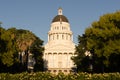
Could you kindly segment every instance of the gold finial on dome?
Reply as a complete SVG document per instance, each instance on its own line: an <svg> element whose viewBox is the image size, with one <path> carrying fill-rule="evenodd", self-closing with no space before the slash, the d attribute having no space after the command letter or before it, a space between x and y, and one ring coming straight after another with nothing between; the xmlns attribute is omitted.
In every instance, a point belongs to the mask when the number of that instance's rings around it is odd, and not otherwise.
<svg viewBox="0 0 120 80"><path fill-rule="evenodd" d="M62 15L62 9L61 6L58 10L58 15Z"/></svg>

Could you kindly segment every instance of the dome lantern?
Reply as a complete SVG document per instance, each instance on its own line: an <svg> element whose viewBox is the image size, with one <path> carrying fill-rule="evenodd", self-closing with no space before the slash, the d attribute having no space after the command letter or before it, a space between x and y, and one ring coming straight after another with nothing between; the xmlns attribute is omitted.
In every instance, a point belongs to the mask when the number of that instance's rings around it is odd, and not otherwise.
<svg viewBox="0 0 120 80"><path fill-rule="evenodd" d="M58 11L58 15L53 18L52 23L55 22L65 22L69 23L68 19L66 19L68 18L64 16L62 12L62 8L59 8Z"/></svg>
<svg viewBox="0 0 120 80"><path fill-rule="evenodd" d="M62 8L59 8L58 11L58 15L62 15Z"/></svg>

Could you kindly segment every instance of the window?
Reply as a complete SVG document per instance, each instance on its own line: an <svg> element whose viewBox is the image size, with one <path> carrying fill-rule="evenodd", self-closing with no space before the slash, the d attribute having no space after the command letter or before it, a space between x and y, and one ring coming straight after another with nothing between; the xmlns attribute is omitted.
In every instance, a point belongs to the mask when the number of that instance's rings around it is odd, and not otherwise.
<svg viewBox="0 0 120 80"><path fill-rule="evenodd" d="M70 74L72 71L73 70L69 70Z"/></svg>
<svg viewBox="0 0 120 80"><path fill-rule="evenodd" d="M60 13L61 15L61 10Z"/></svg>
<svg viewBox="0 0 120 80"><path fill-rule="evenodd" d="M56 27L55 25L55 29L56 31Z"/></svg>
<svg viewBox="0 0 120 80"><path fill-rule="evenodd" d="M59 35L57 33L57 39L59 39Z"/></svg>
<svg viewBox="0 0 120 80"><path fill-rule="evenodd" d="M62 70L59 70L59 72L62 72Z"/></svg>
<svg viewBox="0 0 120 80"><path fill-rule="evenodd" d="M64 30L64 27L62 25L62 30Z"/></svg>
<svg viewBox="0 0 120 80"><path fill-rule="evenodd" d="M67 55L67 53L63 53L66 55Z"/></svg>
<svg viewBox="0 0 120 80"><path fill-rule="evenodd" d="M53 72L56 72L56 70L53 70Z"/></svg>
<svg viewBox="0 0 120 80"><path fill-rule="evenodd" d="M64 35L62 35L62 39L64 39Z"/></svg>
<svg viewBox="0 0 120 80"><path fill-rule="evenodd" d="M60 27L57 27L57 31L59 28Z"/></svg>
<svg viewBox="0 0 120 80"><path fill-rule="evenodd" d="M67 72L67 70L64 70L64 72Z"/></svg>

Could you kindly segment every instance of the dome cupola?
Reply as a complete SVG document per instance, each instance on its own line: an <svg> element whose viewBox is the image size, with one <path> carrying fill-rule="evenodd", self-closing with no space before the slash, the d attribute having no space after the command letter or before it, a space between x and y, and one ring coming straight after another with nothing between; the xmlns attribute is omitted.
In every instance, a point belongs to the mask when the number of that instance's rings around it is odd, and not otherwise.
<svg viewBox="0 0 120 80"><path fill-rule="evenodd" d="M55 22L67 22L68 23L69 22L67 18L62 14L62 8L59 8L58 11L58 15L53 18L52 23Z"/></svg>

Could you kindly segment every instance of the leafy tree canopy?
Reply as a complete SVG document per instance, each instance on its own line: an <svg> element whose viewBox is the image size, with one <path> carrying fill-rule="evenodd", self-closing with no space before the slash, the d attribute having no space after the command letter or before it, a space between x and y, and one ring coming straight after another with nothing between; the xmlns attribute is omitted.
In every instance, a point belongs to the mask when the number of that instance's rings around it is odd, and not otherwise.
<svg viewBox="0 0 120 80"><path fill-rule="evenodd" d="M86 51L90 51L90 52L93 56L93 60L92 65L93 63L94 72L98 72L105 71L107 72L118 71L120 72L120 67L119 69L120 63L119 63L120 61L120 11L118 11L114 13L109 13L102 16L101 16L99 20L92 23L91 26L86 29L84 34L83 35L78 37L79 44L76 47L76 52L78 55L78 56L74 58L74 60L80 71L83 67L82 66L84 61L83 61L85 58L85 56L83 56L85 52Z"/></svg>
<svg viewBox="0 0 120 80"><path fill-rule="evenodd" d="M37 65L38 63L40 68L40 66L43 67L42 57L43 54L42 53L44 49L43 50L42 44L43 46L43 41L36 36L36 35L31 32L27 30L13 28L5 29L1 27L1 24L0 26L0 68L1 66L0 72L7 70L5 71L11 71L9 70L13 71L14 70L15 72L22 67L19 63L20 63L20 61L18 57L19 57L19 54L17 53L21 52L25 52L27 55L29 50L30 52L30 49L35 58L36 62ZM27 58L25 58L25 62L27 62ZM42 63L38 62L41 61ZM26 57L28 56L26 55L25 55ZM36 55L37 53L37 57ZM26 65L27 67L27 64ZM38 66L37 67L38 69Z"/></svg>

